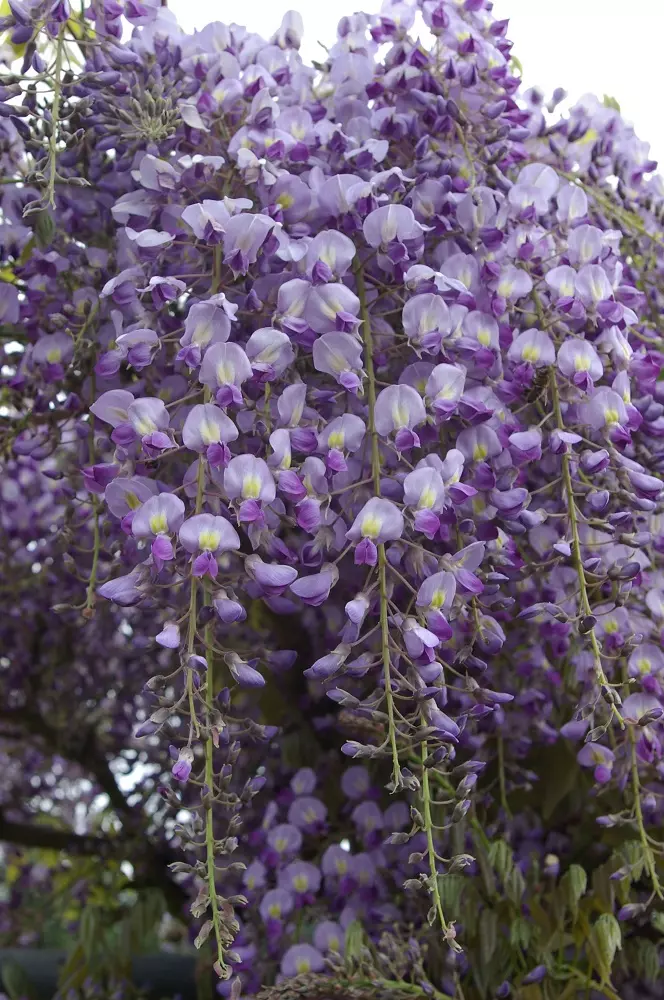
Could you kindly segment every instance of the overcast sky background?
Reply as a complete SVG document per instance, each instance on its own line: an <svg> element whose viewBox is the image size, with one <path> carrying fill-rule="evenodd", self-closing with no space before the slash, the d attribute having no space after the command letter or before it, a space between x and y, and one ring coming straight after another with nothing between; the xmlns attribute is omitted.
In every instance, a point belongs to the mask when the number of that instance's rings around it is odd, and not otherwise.
<svg viewBox="0 0 664 1000"><path fill-rule="evenodd" d="M664 40L664 0L496 0L493 11L498 18L510 18L509 38L514 42L514 53L523 66L525 86L538 85L549 97L556 86L563 86L572 101L589 92L614 97L620 104L624 116L633 123L640 138L650 142L653 156L659 159L664 173L664 61L661 53ZM169 7L176 13L179 23L186 29L200 28L214 20L242 22L251 30L267 36L277 28L285 11L296 7L304 17L305 41L302 51L305 58L320 57L319 40L327 44L335 37L336 25L341 17L359 8L370 12L379 10L380 0L244 0L240 3L217 0L169 0Z"/></svg>

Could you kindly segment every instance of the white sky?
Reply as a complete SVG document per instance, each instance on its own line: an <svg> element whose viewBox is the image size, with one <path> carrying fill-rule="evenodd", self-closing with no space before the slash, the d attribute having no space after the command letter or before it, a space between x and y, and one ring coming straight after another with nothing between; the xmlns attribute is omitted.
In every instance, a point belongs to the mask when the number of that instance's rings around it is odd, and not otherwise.
<svg viewBox="0 0 664 1000"><path fill-rule="evenodd" d="M523 66L526 86L537 85L549 96L555 87L562 86L573 100L593 91L601 98L606 94L617 99L626 118L634 124L640 138L650 142L654 157L659 156L664 173L664 60L661 53L664 40L664 0L495 0L494 12L497 17L510 19L509 38L514 41L514 53ZM305 26L303 53L307 58L321 54L317 40L328 44L335 36L336 24L341 17L358 9L379 10L380 0L246 0L225 4L215 0L169 0L169 5L184 28L199 28L214 20L236 21L266 36L276 30L285 11L296 7L302 14Z"/></svg>

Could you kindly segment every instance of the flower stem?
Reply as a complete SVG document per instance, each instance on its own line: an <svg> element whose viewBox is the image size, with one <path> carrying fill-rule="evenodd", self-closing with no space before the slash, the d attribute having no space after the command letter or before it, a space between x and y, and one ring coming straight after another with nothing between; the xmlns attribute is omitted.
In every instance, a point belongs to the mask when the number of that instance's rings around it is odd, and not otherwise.
<svg viewBox="0 0 664 1000"><path fill-rule="evenodd" d="M633 726L629 726L628 730L630 746L630 763L636 822L644 852L647 868L650 875L654 892L661 900L664 896L657 873L652 849L649 845L642 810L640 790L640 782L638 770L638 762L636 750L636 737Z"/></svg>
<svg viewBox="0 0 664 1000"><path fill-rule="evenodd" d="M47 192L47 202L51 207L55 208L55 193L58 131L57 133L60 112L62 77L62 66L64 47L64 24L59 29L56 45L56 50L54 74L54 81L51 128L51 133L49 139L49 174Z"/></svg>
<svg viewBox="0 0 664 1000"><path fill-rule="evenodd" d="M389 648L389 631L387 585L386 575L387 561L384 544L377 544L378 557L378 577L382 663L389 731L388 736L391 748L392 764L392 778L393 792L401 786L401 772L397 744L393 694L391 686L391 656ZM370 321L366 298L366 290L363 267L358 256L354 269L361 314L368 383L367 394L368 416L368 426L371 443L371 466L374 494L380 498L381 463L378 436L375 425L376 383L373 356L373 346Z"/></svg>
<svg viewBox="0 0 664 1000"><path fill-rule="evenodd" d="M428 756L428 745L426 739L421 745L422 761L422 813L424 822L429 864L431 894L435 911L447 940L454 940L450 933L451 928L447 925L443 910L438 883L438 873L436 863L436 853L433 838L433 825L431 813L431 799L429 769L423 764Z"/></svg>
<svg viewBox="0 0 664 1000"><path fill-rule="evenodd" d="M572 559L578 578L580 607L584 616L592 616L592 610L588 596L582 557L577 514L570 465L570 454L566 450L562 456L562 479L572 540ZM588 631L593 656L595 677L601 688L607 688L608 682L602 664L600 647L593 627ZM554 368L550 375L550 387L555 419L558 428L563 431L565 427L561 409L559 390ZM616 716L621 728L625 729L625 723L617 707L611 703L611 713Z"/></svg>

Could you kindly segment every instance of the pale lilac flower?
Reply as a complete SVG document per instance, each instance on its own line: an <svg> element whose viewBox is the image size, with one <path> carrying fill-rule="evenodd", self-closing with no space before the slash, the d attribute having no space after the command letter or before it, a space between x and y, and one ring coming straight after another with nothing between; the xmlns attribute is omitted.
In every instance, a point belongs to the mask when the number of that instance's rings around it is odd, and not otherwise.
<svg viewBox="0 0 664 1000"><path fill-rule="evenodd" d="M156 569L160 571L164 564L175 557L170 535L178 531L184 519L185 507L181 499L170 493L161 493L149 498L134 514L131 527L133 536L140 539L152 538L152 554Z"/></svg>
<svg viewBox="0 0 664 1000"><path fill-rule="evenodd" d="M577 295L587 307L597 307L599 303L611 299L613 295L613 289L605 270L600 264L590 264L582 267L578 272L575 283L575 290Z"/></svg>
<svg viewBox="0 0 664 1000"><path fill-rule="evenodd" d="M306 796L311 795L315 789L318 781L316 773L311 767L304 767L299 769L291 779L290 784L290 788L296 796Z"/></svg>
<svg viewBox="0 0 664 1000"><path fill-rule="evenodd" d="M231 459L224 472L224 490L229 500L241 500L238 515L240 521L263 523L264 516L261 509L261 504L269 504L276 498L275 480L269 467L263 459L250 455L240 455Z"/></svg>
<svg viewBox="0 0 664 1000"><path fill-rule="evenodd" d="M182 430L182 437L185 447L200 454L205 453L211 465L215 467L226 466L230 460L230 453L227 445L238 438L238 428L221 408L212 403L197 404L189 411Z"/></svg>
<svg viewBox="0 0 664 1000"><path fill-rule="evenodd" d="M194 303L190 308L185 321L185 331L179 342L182 348L175 359L184 362L191 368L198 367L204 350L212 344L227 342L238 306L229 302L223 293L218 293L204 302Z"/></svg>
<svg viewBox="0 0 664 1000"><path fill-rule="evenodd" d="M307 297L304 313L304 318L309 327L317 333L327 333L333 331L349 332L355 329L359 323L357 317L360 307L359 300L355 294L343 284L330 283L311 288Z"/></svg>
<svg viewBox="0 0 664 1000"><path fill-rule="evenodd" d="M322 952L326 952L330 951L339 954L343 954L345 943L345 934L343 928L336 922L329 920L323 920L315 925L313 939L315 947Z"/></svg>
<svg viewBox="0 0 664 1000"><path fill-rule="evenodd" d="M615 759L615 755L611 749L598 743L587 742L577 754L577 760L584 767L590 767L594 769L594 776L596 781L601 784L606 783L610 778L613 765Z"/></svg>
<svg viewBox="0 0 664 1000"><path fill-rule="evenodd" d="M136 567L129 574L120 576L106 582L98 588L97 593L102 597L117 604L122 607L131 607L139 603L143 596L141 588L141 567Z"/></svg>
<svg viewBox="0 0 664 1000"><path fill-rule="evenodd" d="M269 328L261 328L252 334L244 347L254 372L262 379L266 381L272 381L283 373L291 364L295 356L293 348L289 338L284 332Z"/></svg>
<svg viewBox="0 0 664 1000"><path fill-rule="evenodd" d="M535 427L525 431L516 432L510 435L509 440L510 450L516 463L526 463L540 459L542 455L542 435L540 429Z"/></svg>
<svg viewBox="0 0 664 1000"><path fill-rule="evenodd" d="M175 779L185 784L191 773L194 756L192 751L188 746L179 751L178 758L172 768L172 773Z"/></svg>
<svg viewBox="0 0 664 1000"><path fill-rule="evenodd" d="M570 183L562 186L556 195L557 209L556 215L559 221L564 223L571 224L579 220L587 217L588 211L588 199L586 193L579 185Z"/></svg>
<svg viewBox="0 0 664 1000"><path fill-rule="evenodd" d="M622 396L614 390L606 387L602 387L593 393L589 401L584 407L584 413L585 421L596 430L604 430L614 439L617 433L620 439L624 439L624 429L628 421L628 415Z"/></svg>
<svg viewBox="0 0 664 1000"><path fill-rule="evenodd" d="M259 907L259 911L261 916L266 923L269 921L280 921L292 911L295 902L292 894L282 887L269 890L262 896Z"/></svg>
<svg viewBox="0 0 664 1000"><path fill-rule="evenodd" d="M262 593L271 597L280 596L297 578L297 570L291 566L274 563L270 564L263 561L259 556L254 554L245 559L245 569L248 575L259 587Z"/></svg>
<svg viewBox="0 0 664 1000"><path fill-rule="evenodd" d="M217 576L218 568L215 556L217 554L240 549L240 539L234 527L223 517L202 512L184 521L179 530L179 539L184 548L191 553L198 553L193 562L192 571L193 576L198 577L208 575L213 579Z"/></svg>
<svg viewBox="0 0 664 1000"><path fill-rule="evenodd" d="M164 648L175 649L179 648L180 642L179 625L175 622L167 622L159 633L155 638L155 641Z"/></svg>
<svg viewBox="0 0 664 1000"><path fill-rule="evenodd" d="M400 538L404 528L404 521L402 513L391 501L374 497L367 502L356 517L353 524L346 534L347 539L358 543L355 550L355 564L375 565L377 560L377 545Z"/></svg>
<svg viewBox="0 0 664 1000"><path fill-rule="evenodd" d="M312 973L321 972L325 966L325 961L323 955L311 945L303 943L293 945L286 950L281 960L281 971L284 976L291 977Z"/></svg>
<svg viewBox="0 0 664 1000"><path fill-rule="evenodd" d="M169 415L163 400L153 397L143 397L133 401L127 408L128 423L135 434L140 437L144 447L149 454L157 453L173 445L172 436L165 432L169 426ZM117 443L125 443L123 440Z"/></svg>
<svg viewBox="0 0 664 1000"><path fill-rule="evenodd" d="M461 365L440 364L433 369L426 383L426 396L436 417L440 419L447 419L456 411L457 405L464 391L466 376L466 369Z"/></svg>
<svg viewBox="0 0 664 1000"><path fill-rule="evenodd" d="M603 376L603 365L593 345L587 341L578 339L566 339L558 350L557 363L559 370L565 375L570 378L575 385L585 391L593 388L593 384Z"/></svg>
<svg viewBox="0 0 664 1000"><path fill-rule="evenodd" d="M426 293L413 296L405 304L402 311L402 320L404 332L412 346L415 350L434 355L438 354L441 350L444 339L450 334L452 328L449 308L439 295L431 293Z"/></svg>
<svg viewBox="0 0 664 1000"><path fill-rule="evenodd" d="M277 409L279 417L279 421L281 425L289 428L293 428L299 425L303 415L306 401L307 390L307 386L305 382L297 382L286 387L281 393L277 401Z"/></svg>
<svg viewBox="0 0 664 1000"><path fill-rule="evenodd" d="M355 245L349 237L336 230L326 230L317 234L312 240L307 249L305 260L307 272L311 277L314 284L319 284L340 279L347 273L355 256Z"/></svg>
<svg viewBox="0 0 664 1000"><path fill-rule="evenodd" d="M561 299L566 299L571 298L575 295L576 281L576 273L575 269L568 265L560 265L551 269L546 273L545 278L546 283L556 294Z"/></svg>
<svg viewBox="0 0 664 1000"><path fill-rule="evenodd" d="M573 229L568 238L566 255L572 264L581 266L595 262L599 259L604 249L604 233L595 226L584 224Z"/></svg>
<svg viewBox="0 0 664 1000"><path fill-rule="evenodd" d="M329 471L340 472L346 471L347 467L345 454L356 452L361 446L366 433L366 426L362 418L350 413L345 413L329 422L318 437L319 450L326 453L326 466Z"/></svg>
<svg viewBox="0 0 664 1000"><path fill-rule="evenodd" d="M550 201L557 194L560 183L559 177L556 171L550 166L538 163L532 163L522 168L515 183L508 192L508 199L510 204L517 209L522 210L532 206L537 214L545 214L549 209Z"/></svg>
<svg viewBox="0 0 664 1000"><path fill-rule="evenodd" d="M292 862L280 871L278 877L278 885L298 896L302 896L317 893L321 883L321 872L316 866L308 862L298 861Z"/></svg>
<svg viewBox="0 0 664 1000"><path fill-rule="evenodd" d="M465 428L458 436L456 444L467 461L482 462L497 456L502 452L502 447L496 432L485 424L475 427Z"/></svg>
<svg viewBox="0 0 664 1000"><path fill-rule="evenodd" d="M546 332L531 328L519 334L511 344L507 354L508 359L516 363L523 362L534 367L546 367L555 363L555 347L551 338Z"/></svg>
<svg viewBox="0 0 664 1000"><path fill-rule="evenodd" d="M233 599L226 590L222 589L217 594L213 601L213 606L220 620L225 624L231 624L238 621L244 621L247 616L246 610L237 600Z"/></svg>
<svg viewBox="0 0 664 1000"><path fill-rule="evenodd" d="M267 838L268 845L279 857L292 856L298 852L302 844L303 836L299 829L292 824L286 823L282 823L272 828L269 832Z"/></svg>
<svg viewBox="0 0 664 1000"><path fill-rule="evenodd" d="M396 204L391 204L374 210L365 219L363 225L364 236L368 244L373 247L379 247L385 251L394 242L404 243L420 239L424 228L416 221L413 211L404 205Z"/></svg>
<svg viewBox="0 0 664 1000"><path fill-rule="evenodd" d="M432 540L440 526L440 521L437 515L442 511L445 505L445 487L441 474L437 469L430 467L421 467L408 474L404 481L404 503L414 509L414 524L415 530L420 531Z"/></svg>
<svg viewBox="0 0 664 1000"><path fill-rule="evenodd" d="M275 221L265 215L259 214L240 214L231 217L226 223L223 238L224 260L231 268L235 274L246 274L250 265L256 262L259 253L275 226Z"/></svg>
<svg viewBox="0 0 664 1000"><path fill-rule="evenodd" d="M252 377L253 369L245 351L240 345L233 343L214 343L206 351L199 371L199 381L215 392L218 405L225 407L230 405L241 406L243 401L241 389L242 384Z"/></svg>
<svg viewBox="0 0 664 1000"><path fill-rule="evenodd" d="M375 407L375 427L378 434L386 438L394 431L396 447L402 451L419 446L420 441L413 429L426 420L426 412L423 400L414 388L405 384L386 386L378 395Z"/></svg>
<svg viewBox="0 0 664 1000"><path fill-rule="evenodd" d="M357 393L361 385L363 375L362 366L362 346L354 337L347 333L334 333L325 333L314 342L312 353L314 365L317 371L332 375L341 386L351 393Z"/></svg>
<svg viewBox="0 0 664 1000"><path fill-rule="evenodd" d="M261 688L265 686L265 679L261 673L256 669L257 659L250 661L243 660L236 652L228 652L224 654L224 660L229 669L230 674L240 687L247 688Z"/></svg>
<svg viewBox="0 0 664 1000"><path fill-rule="evenodd" d="M319 607L326 601L329 596L331 588L335 585L339 577L339 572L336 566L330 565L323 567L318 574L301 577L291 584L290 590L306 604L315 607Z"/></svg>

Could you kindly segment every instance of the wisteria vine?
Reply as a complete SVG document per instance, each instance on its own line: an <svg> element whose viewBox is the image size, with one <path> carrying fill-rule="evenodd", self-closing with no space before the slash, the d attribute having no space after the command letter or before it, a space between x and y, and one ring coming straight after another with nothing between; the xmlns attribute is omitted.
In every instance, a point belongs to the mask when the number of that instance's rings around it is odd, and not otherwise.
<svg viewBox="0 0 664 1000"><path fill-rule="evenodd" d="M176 914L192 913L196 948L207 948L223 995L325 995L334 980L352 995L463 997L617 996L616 983L635 977L643 996L661 961L652 936L662 932L663 505L662 272L664 190L648 152L608 98L557 112L565 95L523 91L506 32L488 0L386 0L379 13L344 16L322 63L306 64L299 54L303 22L291 11L270 40L220 21L186 35L166 8L151 2L95 0L79 16L65 0L8 0L0 110L2 145L0 303L3 574L14 603L3 626L1 744L8 763L0 795L0 835L10 839L34 808L20 794L21 771L49 772L55 759L89 772L132 838L167 846L170 869L158 878ZM125 755L151 775L140 808L120 791L109 765Z"/></svg>

